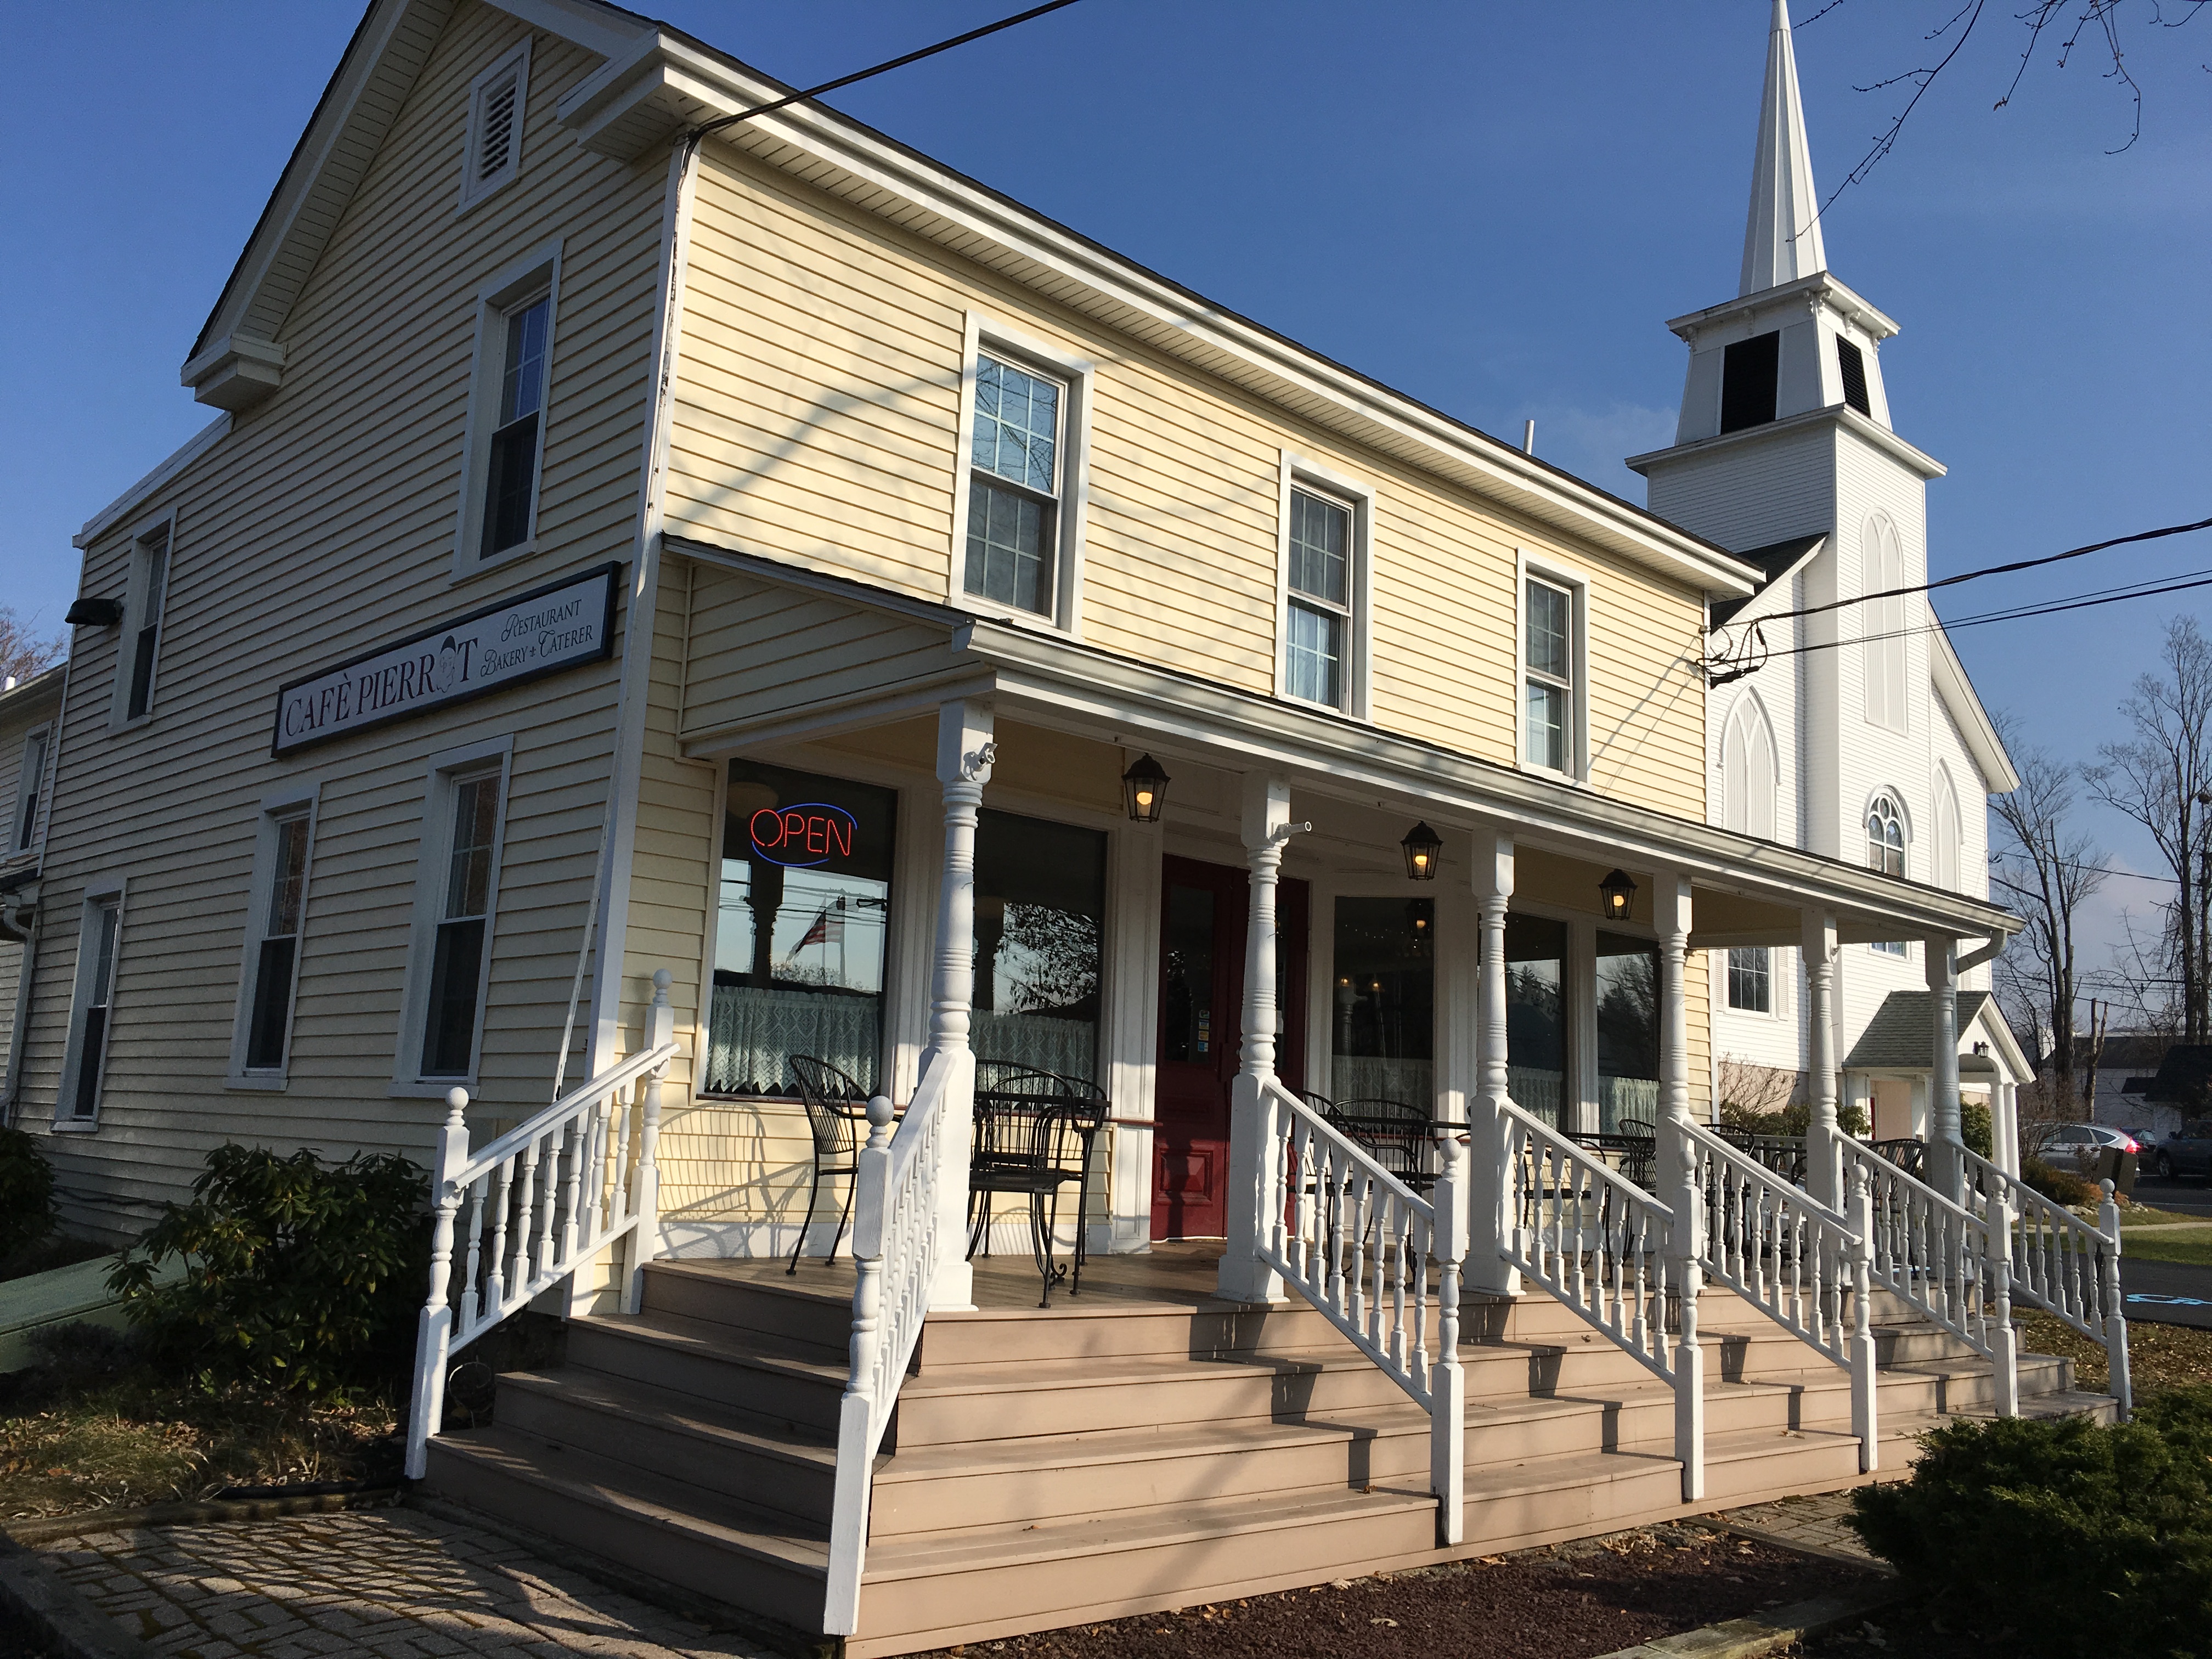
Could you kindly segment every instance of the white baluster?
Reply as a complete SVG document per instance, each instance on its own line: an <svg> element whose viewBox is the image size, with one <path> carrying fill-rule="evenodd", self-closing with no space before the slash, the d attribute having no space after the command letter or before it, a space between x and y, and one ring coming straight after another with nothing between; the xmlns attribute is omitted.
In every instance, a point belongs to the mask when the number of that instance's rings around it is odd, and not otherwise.
<svg viewBox="0 0 2212 1659"><path fill-rule="evenodd" d="M465 1339L475 1335L479 1310L479 1279L483 1222L489 1176L480 1175L471 1183L469 1215L465 1228L466 1255L458 1323L459 1332Z"/></svg>
<svg viewBox="0 0 2212 1659"><path fill-rule="evenodd" d="M447 1093L448 1115L439 1133L433 1168L434 1224L427 1295L419 1317L411 1413L409 1424L405 1470L410 1479L422 1480L427 1468L427 1440L441 1422L445 1372L452 1327L452 1309L447 1296L455 1213L459 1198L455 1177L467 1162L468 1133L464 1115L469 1099L466 1091L457 1087Z"/></svg>
<svg viewBox="0 0 2212 1659"><path fill-rule="evenodd" d="M2107 1248L2100 1252L2103 1316L2100 1323L2109 1360L2108 1391L2117 1401L2119 1418L2125 1421L2132 1410L2131 1381L2124 1301L2119 1272L2122 1232L2113 1182L2102 1182L2103 1196L2099 1216L2099 1230Z"/></svg>

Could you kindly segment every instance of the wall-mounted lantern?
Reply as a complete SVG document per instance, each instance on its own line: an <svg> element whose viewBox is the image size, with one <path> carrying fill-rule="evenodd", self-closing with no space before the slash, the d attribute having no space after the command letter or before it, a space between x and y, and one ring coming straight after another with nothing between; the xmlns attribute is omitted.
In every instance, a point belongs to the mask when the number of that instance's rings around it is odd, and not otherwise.
<svg viewBox="0 0 2212 1659"><path fill-rule="evenodd" d="M1625 921L1631 917L1636 885L1626 872L1616 868L1599 884L1603 903L1602 914L1608 921Z"/></svg>
<svg viewBox="0 0 2212 1659"><path fill-rule="evenodd" d="M1443 844L1440 836L1424 822L1416 823L1400 843L1405 856L1407 877L1414 880L1433 880L1437 874Z"/></svg>
<svg viewBox="0 0 2212 1659"><path fill-rule="evenodd" d="M1164 810L1165 789L1170 778L1148 753L1141 755L1122 775L1127 810L1131 821L1140 823L1158 823Z"/></svg>

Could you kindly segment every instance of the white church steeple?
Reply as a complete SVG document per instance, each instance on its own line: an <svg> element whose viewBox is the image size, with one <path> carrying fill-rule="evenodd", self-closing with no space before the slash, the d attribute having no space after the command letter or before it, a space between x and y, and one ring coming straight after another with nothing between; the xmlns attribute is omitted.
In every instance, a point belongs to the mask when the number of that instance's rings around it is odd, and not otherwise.
<svg viewBox="0 0 2212 1659"><path fill-rule="evenodd" d="M1826 269L1786 0L1774 0L1739 294L1746 297Z"/></svg>

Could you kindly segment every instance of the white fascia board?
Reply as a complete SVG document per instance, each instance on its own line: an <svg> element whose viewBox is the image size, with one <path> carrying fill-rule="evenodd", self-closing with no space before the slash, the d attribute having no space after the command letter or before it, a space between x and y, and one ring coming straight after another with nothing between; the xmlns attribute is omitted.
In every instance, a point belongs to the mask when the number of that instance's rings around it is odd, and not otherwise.
<svg viewBox="0 0 2212 1659"><path fill-rule="evenodd" d="M152 495L226 435L231 428L233 416L225 411L88 520L73 538L71 545L82 550L120 520L131 515Z"/></svg>
<svg viewBox="0 0 2212 1659"><path fill-rule="evenodd" d="M935 227L872 209L912 232L976 257L977 237L1166 330L1154 343L1219 374L1206 359L1215 355L1273 384L1273 401L1304 397L1419 450L1442 476L1711 596L1741 599L1757 586L1756 574L1725 551L1655 516L1229 313L1044 218L815 104L796 104L717 135L784 171L817 176L823 163L942 222ZM580 82L559 101L557 118L585 141L620 160L689 125L775 100L784 90L684 41L656 33ZM1075 295L1059 291L1058 301L1080 306Z"/></svg>
<svg viewBox="0 0 2212 1659"><path fill-rule="evenodd" d="M1984 779L1986 793L2002 795L2018 788L2021 780L1984 707L1981 703L1946 633L1938 621L1932 630L1931 676L1935 688L1956 724Z"/></svg>
<svg viewBox="0 0 2212 1659"><path fill-rule="evenodd" d="M27 679L20 681L11 689L0 692L0 720L27 714L37 704L48 701L58 701L66 676L67 660L64 659Z"/></svg>
<svg viewBox="0 0 2212 1659"><path fill-rule="evenodd" d="M1796 609L1785 602L1792 596L1792 580L1827 548L1828 536L1823 532L1796 561L1769 580L1766 586L1729 617L1725 626L1732 628L1746 623L1770 619L1776 611L1786 609Z"/></svg>
<svg viewBox="0 0 2212 1659"><path fill-rule="evenodd" d="M1923 452L1846 404L1837 404L1805 411L1767 422L1626 458L1624 464L1635 471L1647 474L1653 466L1711 453L1726 448L1771 440L1828 422L1866 442L1929 481L1946 476L1948 469Z"/></svg>
<svg viewBox="0 0 2212 1659"><path fill-rule="evenodd" d="M2026 1081L2033 1078L2036 1069L2021 1048L1992 994L1987 996L1966 1030L1961 1032L1962 1048L1976 1030L1981 1030L1996 1048L2017 1081Z"/></svg>
<svg viewBox="0 0 2212 1659"><path fill-rule="evenodd" d="M640 35L654 33L652 23L637 15L596 0L488 0L489 3L532 27L602 57L613 58L629 51Z"/></svg>
<svg viewBox="0 0 2212 1659"><path fill-rule="evenodd" d="M1693 341L1697 335L1712 327L1766 309L1796 308L1801 303L1822 303L1859 325L1878 343L1900 333L1900 325L1825 270L1780 285L1734 299L1667 321L1666 327L1686 341Z"/></svg>

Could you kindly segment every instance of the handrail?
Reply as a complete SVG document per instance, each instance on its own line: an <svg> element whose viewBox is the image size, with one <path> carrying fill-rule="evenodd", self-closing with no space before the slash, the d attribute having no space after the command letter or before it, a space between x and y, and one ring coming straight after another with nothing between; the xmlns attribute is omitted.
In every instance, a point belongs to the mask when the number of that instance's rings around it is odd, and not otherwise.
<svg viewBox="0 0 2212 1659"><path fill-rule="evenodd" d="M2104 1181L2098 1224L2094 1226L1970 1150L1964 1152L1968 1200L1978 1205L1989 1226L2008 1235L2011 1293L2053 1316L2107 1350L2108 1388L2124 1419L2131 1411L2131 1380L2124 1296L2119 1279L2122 1235L2113 1182Z"/></svg>
<svg viewBox="0 0 2212 1659"><path fill-rule="evenodd" d="M848 1386L841 1401L825 1607L825 1633L840 1636L855 1633L866 1554L874 1462L923 1327L941 1248L940 1193L949 1177L957 1176L964 1189L967 1170L945 1171L943 1126L972 1110L974 1059L969 1049L942 1050L931 1057L908 1109L893 1131L893 1103L880 1095L867 1103L870 1138L856 1160L853 1249L856 1272Z"/></svg>
<svg viewBox="0 0 2212 1659"><path fill-rule="evenodd" d="M622 1287L624 1309L635 1310L644 1264L658 1254L658 1142L662 1073L675 1054L667 969L655 971L646 1046L471 1155L465 1114L471 1097L460 1087L447 1092L448 1116L439 1134L432 1185L434 1223L428 1295L419 1316L404 1473L419 1480L427 1469L427 1441L441 1422L450 1357L627 1237L632 1239ZM465 1258L456 1282L453 1269L456 1217L465 1199Z"/></svg>
<svg viewBox="0 0 2212 1659"><path fill-rule="evenodd" d="M1258 1091L1263 1231L1256 1254L1431 1415L1431 1486L1439 1501L1438 1544L1455 1546L1463 1539L1465 1378L1458 1352L1461 1264L1466 1253L1465 1142L1461 1125L1435 1127L1440 1170L1431 1196L1420 1195L1270 1075L1243 1075L1237 1085ZM1433 1354L1429 1322L1429 1279L1433 1269L1437 1284Z"/></svg>
<svg viewBox="0 0 2212 1659"><path fill-rule="evenodd" d="M1498 1153L1506 1176L1502 1257L1670 1386L1675 1394L1675 1455L1682 1468L1684 1501L1693 1502L1704 1497L1702 1353L1697 1339L1696 1261L1678 1239L1674 1210L1555 1129L1509 1101L1499 1102Z"/></svg>
<svg viewBox="0 0 2212 1659"><path fill-rule="evenodd" d="M1846 1178L1864 1187L1869 1197L1873 1282L1990 1360L1999 1415L2018 1414L2017 1336L2011 1322L2012 1276L2008 1252L1995 1248L1993 1239L2008 1231L2008 1223L1964 1208L1863 1142L1839 1134L1834 1140Z"/></svg>
<svg viewBox="0 0 2212 1659"><path fill-rule="evenodd" d="M1851 1376L1854 1435L1859 1439L1862 1473L1878 1468L1875 1350L1870 1323L1870 1206L1863 1178L1851 1180L1850 1218L1819 1202L1759 1158L1690 1121L1663 1121L1661 1134L1683 1137L1692 1174L1690 1190L1704 1206L1700 1256L1706 1273Z"/></svg>

